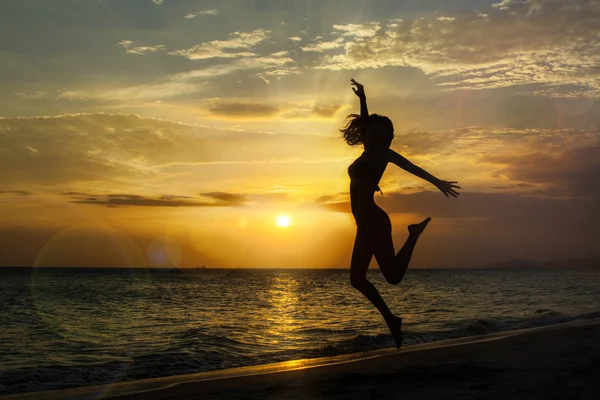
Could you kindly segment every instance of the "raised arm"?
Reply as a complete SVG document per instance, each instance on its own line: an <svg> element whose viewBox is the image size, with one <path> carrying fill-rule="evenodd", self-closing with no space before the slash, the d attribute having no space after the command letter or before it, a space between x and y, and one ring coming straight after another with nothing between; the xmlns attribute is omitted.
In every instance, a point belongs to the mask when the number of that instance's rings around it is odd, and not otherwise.
<svg viewBox="0 0 600 400"><path fill-rule="evenodd" d="M356 88L352 88L355 93L359 98L360 100L360 113L361 117L365 118L369 116L366 99L366 96L364 90L364 86L357 82L353 79L351 79L352 84L356 86Z"/></svg>
<svg viewBox="0 0 600 400"><path fill-rule="evenodd" d="M456 197L460 195L457 191L453 190L456 188L460 189L460 186L454 185L458 182L453 181L451 182L440 180L423 169L415 165L398 153L391 149L388 149L388 161L394 164L416 176L429 182L436 187L447 197L451 196Z"/></svg>

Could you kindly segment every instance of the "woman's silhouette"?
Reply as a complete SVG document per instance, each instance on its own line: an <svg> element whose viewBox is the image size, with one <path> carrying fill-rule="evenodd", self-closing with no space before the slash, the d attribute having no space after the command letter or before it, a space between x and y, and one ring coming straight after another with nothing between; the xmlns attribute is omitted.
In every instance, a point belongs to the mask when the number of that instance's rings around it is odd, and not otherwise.
<svg viewBox="0 0 600 400"><path fill-rule="evenodd" d="M374 200L375 191L380 191L378 184L389 162L429 182L438 188L446 197L459 195L454 188L461 188L453 182L440 180L412 163L390 148L394 135L392 122L389 118L376 114L368 115L364 86L352 79L353 90L360 99L361 115L353 114L348 116L346 125L341 131L346 142L350 145L363 144L364 152L349 166L351 209L357 224L357 232L351 262L351 284L369 299L383 316L398 348L402 345L401 318L392 313L373 284L365 278L372 256L374 255L385 278L391 284L401 283L407 269L413 251L419 237L432 218L428 218L418 224L408 225L409 237L396 255L393 244L391 221L386 212L377 206Z"/></svg>

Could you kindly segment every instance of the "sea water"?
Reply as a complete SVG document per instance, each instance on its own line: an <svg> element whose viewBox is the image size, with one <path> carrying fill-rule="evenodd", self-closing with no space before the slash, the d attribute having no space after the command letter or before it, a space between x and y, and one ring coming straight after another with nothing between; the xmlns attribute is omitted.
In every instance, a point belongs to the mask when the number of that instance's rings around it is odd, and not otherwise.
<svg viewBox="0 0 600 400"><path fill-rule="evenodd" d="M362 294L350 287L348 270L231 270L207 269L162 271L113 269L4 268L0 272L0 394L93 385L305 358L327 356L392 347L393 341L381 316ZM404 319L405 345L512 329L549 325L574 320L600 317L600 271L410 270L399 286L387 284L378 270L370 270L368 276L377 287L393 312Z"/></svg>

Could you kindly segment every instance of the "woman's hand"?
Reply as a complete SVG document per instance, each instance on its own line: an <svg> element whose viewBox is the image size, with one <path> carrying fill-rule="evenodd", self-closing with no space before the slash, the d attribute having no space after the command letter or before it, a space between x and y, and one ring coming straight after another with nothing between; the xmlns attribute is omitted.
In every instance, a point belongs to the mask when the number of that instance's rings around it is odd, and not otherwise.
<svg viewBox="0 0 600 400"><path fill-rule="evenodd" d="M439 190L447 197L451 196L457 198L460 194L460 193L453 189L456 188L460 189L460 186L456 185L457 181L450 181L452 182L440 180L436 185Z"/></svg>
<svg viewBox="0 0 600 400"><path fill-rule="evenodd" d="M351 79L352 85L354 85L357 87L355 88L353 87L352 89L358 97L365 97L364 86L357 82L353 79Z"/></svg>

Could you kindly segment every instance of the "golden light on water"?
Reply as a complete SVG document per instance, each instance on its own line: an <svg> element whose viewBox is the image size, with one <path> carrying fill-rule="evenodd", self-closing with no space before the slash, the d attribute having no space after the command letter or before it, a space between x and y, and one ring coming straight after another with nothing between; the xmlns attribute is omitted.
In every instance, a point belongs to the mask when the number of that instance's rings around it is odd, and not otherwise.
<svg viewBox="0 0 600 400"><path fill-rule="evenodd" d="M289 216L285 215L280 215L277 219L277 226L282 227L289 227L291 222Z"/></svg>

